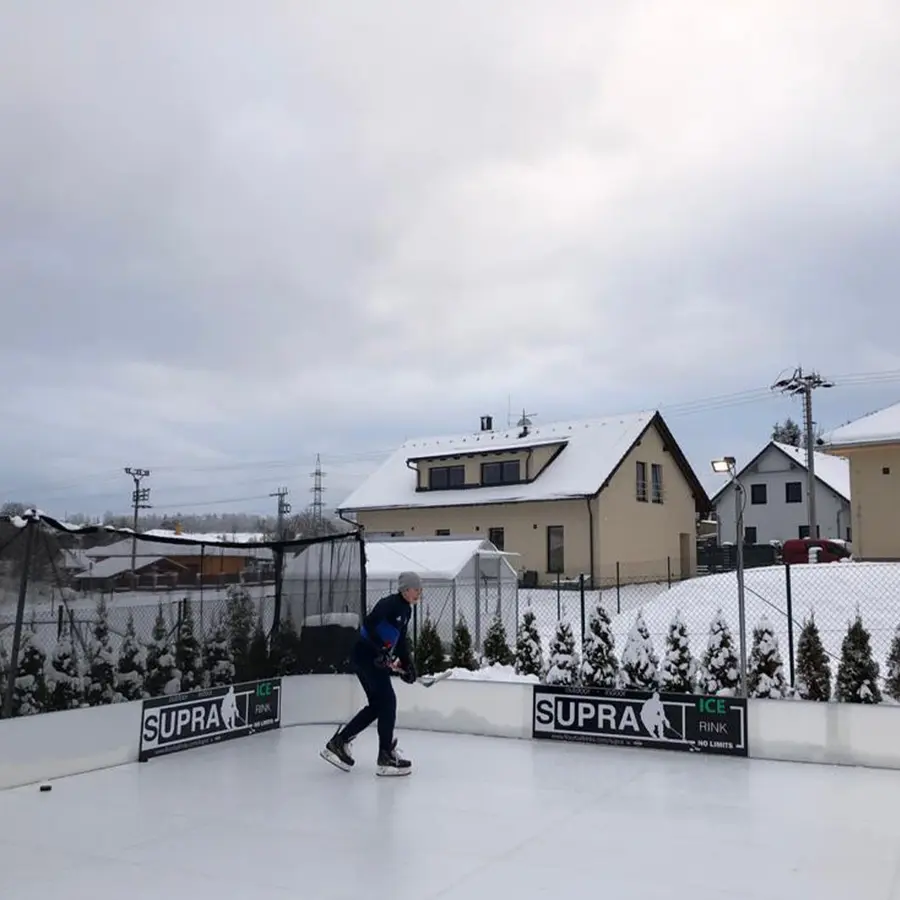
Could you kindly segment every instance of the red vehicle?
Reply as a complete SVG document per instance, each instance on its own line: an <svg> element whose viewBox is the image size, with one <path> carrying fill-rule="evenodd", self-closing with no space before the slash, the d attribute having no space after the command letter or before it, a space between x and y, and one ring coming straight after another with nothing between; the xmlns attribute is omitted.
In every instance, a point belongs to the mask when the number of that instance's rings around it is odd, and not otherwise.
<svg viewBox="0 0 900 900"><path fill-rule="evenodd" d="M826 539L818 539L803 538L786 540L782 547L782 558L785 563L794 564L808 563L810 556L810 548L819 548L818 562L833 562L848 558L852 555L845 543Z"/></svg>

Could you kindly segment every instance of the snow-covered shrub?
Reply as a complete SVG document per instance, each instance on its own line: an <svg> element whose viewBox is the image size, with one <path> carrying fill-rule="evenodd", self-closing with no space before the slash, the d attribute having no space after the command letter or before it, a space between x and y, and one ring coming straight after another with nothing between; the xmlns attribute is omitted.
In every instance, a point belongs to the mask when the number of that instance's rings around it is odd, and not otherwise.
<svg viewBox="0 0 900 900"><path fill-rule="evenodd" d="M47 660L44 651L35 643L35 633L33 627L25 625L22 629L18 664L13 695L13 716L33 715L46 711L49 699L45 674Z"/></svg>
<svg viewBox="0 0 900 900"><path fill-rule="evenodd" d="M629 633L623 650L618 682L618 686L623 689L650 690L657 690L659 686L659 661L651 638L641 611L638 610L634 623Z"/></svg>
<svg viewBox="0 0 900 900"><path fill-rule="evenodd" d="M181 674L176 667L174 652L162 609L160 605L150 640L147 646L145 688L146 694L149 698L178 693L181 687Z"/></svg>
<svg viewBox="0 0 900 900"><path fill-rule="evenodd" d="M249 651L256 618L255 607L252 597L246 589L238 585L230 585L227 592L226 613L231 655L235 669L235 680L241 682L247 680L250 668Z"/></svg>
<svg viewBox="0 0 900 900"><path fill-rule="evenodd" d="M299 637L290 607L288 607L287 612L272 637L271 646L271 654L272 664L275 674L279 676L288 676L296 674L299 670L300 648L300 642Z"/></svg>
<svg viewBox="0 0 900 900"><path fill-rule="evenodd" d="M68 629L63 629L59 636L56 646L52 654L50 665L47 670L48 702L48 709L54 711L63 711L81 707L84 701L84 685L75 646Z"/></svg>
<svg viewBox="0 0 900 900"><path fill-rule="evenodd" d="M719 609L710 626L706 652L702 658L697 685L698 692L709 695L734 696L739 692L740 680L740 661L735 649L735 643L730 629Z"/></svg>
<svg viewBox="0 0 900 900"><path fill-rule="evenodd" d="M235 667L227 625L220 619L213 626L203 648L205 681L207 687L215 687L231 685L235 680Z"/></svg>
<svg viewBox="0 0 900 900"><path fill-rule="evenodd" d="M583 647L582 682L588 686L614 688L617 682L619 665L615 652L615 639L612 631L610 615L599 601L589 619Z"/></svg>
<svg viewBox="0 0 900 900"><path fill-rule="evenodd" d="M453 637L450 654L450 668L463 668L476 671L478 665L474 655L472 637L464 617L460 615L453 632Z"/></svg>
<svg viewBox="0 0 900 900"><path fill-rule="evenodd" d="M483 647L484 662L488 665L498 664L504 666L512 664L514 657L513 653L508 643L505 629L500 616L495 616L491 622L487 630Z"/></svg>
<svg viewBox="0 0 900 900"><path fill-rule="evenodd" d="M863 704L876 704L881 702L882 696L878 683L879 667L873 658L869 633L861 621L858 613L850 626L842 644L842 652L837 674L837 699L844 702Z"/></svg>
<svg viewBox="0 0 900 900"><path fill-rule="evenodd" d="M116 689L124 701L133 701L143 699L145 695L144 687L146 675L146 669L143 650L137 640L133 614L130 613L118 659L116 679Z"/></svg>
<svg viewBox="0 0 900 900"><path fill-rule="evenodd" d="M564 621L559 621L555 632L549 646L549 663L545 680L546 684L573 685L578 683L579 661L579 655L576 649L574 635L571 625Z"/></svg>
<svg viewBox="0 0 900 900"><path fill-rule="evenodd" d="M261 680L272 676L271 663L268 638L263 629L261 616L257 619L248 651L248 679L253 680Z"/></svg>
<svg viewBox="0 0 900 900"><path fill-rule="evenodd" d="M180 673L181 683L180 690L186 692L202 687L202 653L195 631L195 623L190 600L185 598L182 603L182 613L178 628L178 632L175 647L175 666Z"/></svg>
<svg viewBox="0 0 900 900"><path fill-rule="evenodd" d="M517 630L515 669L518 674L533 675L539 678L543 675L543 655L540 636L536 623L536 617L529 605L524 614Z"/></svg>
<svg viewBox="0 0 900 900"><path fill-rule="evenodd" d="M751 653L748 662L748 692L751 697L778 699L785 697L789 692L789 686L785 677L783 663L775 632L767 617L762 616L753 632Z"/></svg>
<svg viewBox="0 0 900 900"><path fill-rule="evenodd" d="M662 663L660 685L662 691L674 693L693 693L697 668L697 663L690 651L690 643L686 624L682 618L680 610L676 610L667 632L665 655Z"/></svg>
<svg viewBox="0 0 900 900"><path fill-rule="evenodd" d="M101 596L96 609L96 616L92 628L92 638L88 646L85 701L91 706L107 705L121 699L116 692L116 657L111 645L109 632L108 609L105 597Z"/></svg>
<svg viewBox="0 0 900 900"><path fill-rule="evenodd" d="M415 644L414 655L415 666L419 674L435 674L447 668L444 647L436 627L430 616L426 614Z"/></svg>
<svg viewBox="0 0 900 900"><path fill-rule="evenodd" d="M805 622L799 634L797 647L796 684L798 694L802 699L814 701L827 701L831 699L831 665L813 615Z"/></svg>

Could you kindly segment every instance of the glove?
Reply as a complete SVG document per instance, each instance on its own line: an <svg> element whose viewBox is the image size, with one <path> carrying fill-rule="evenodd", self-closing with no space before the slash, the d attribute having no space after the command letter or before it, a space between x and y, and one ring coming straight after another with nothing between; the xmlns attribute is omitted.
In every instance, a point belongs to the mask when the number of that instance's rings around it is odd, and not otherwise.
<svg viewBox="0 0 900 900"><path fill-rule="evenodd" d="M414 663L411 659L401 674L401 679L408 684L414 684L417 678L417 674Z"/></svg>

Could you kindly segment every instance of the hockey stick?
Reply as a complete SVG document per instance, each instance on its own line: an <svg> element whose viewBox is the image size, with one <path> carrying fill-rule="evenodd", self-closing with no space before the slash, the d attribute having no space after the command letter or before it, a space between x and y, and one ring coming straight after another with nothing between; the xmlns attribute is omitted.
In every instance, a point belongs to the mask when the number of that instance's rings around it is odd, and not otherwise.
<svg viewBox="0 0 900 900"><path fill-rule="evenodd" d="M675 734L679 739L688 745L689 752L700 752L695 742L687 740L679 731L666 722L665 727Z"/></svg>
<svg viewBox="0 0 900 900"><path fill-rule="evenodd" d="M433 675L424 675L417 678L417 683L427 688L431 687L436 683L450 677L452 673L451 670L446 670Z"/></svg>

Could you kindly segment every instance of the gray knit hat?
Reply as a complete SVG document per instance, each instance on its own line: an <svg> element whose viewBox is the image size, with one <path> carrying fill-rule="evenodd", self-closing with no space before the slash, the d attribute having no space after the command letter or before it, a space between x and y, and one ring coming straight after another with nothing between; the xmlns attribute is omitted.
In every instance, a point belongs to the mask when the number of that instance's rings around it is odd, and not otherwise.
<svg viewBox="0 0 900 900"><path fill-rule="evenodd" d="M400 572L398 579L398 591L401 593L410 588L421 589L422 585L420 577L417 573L410 571Z"/></svg>

